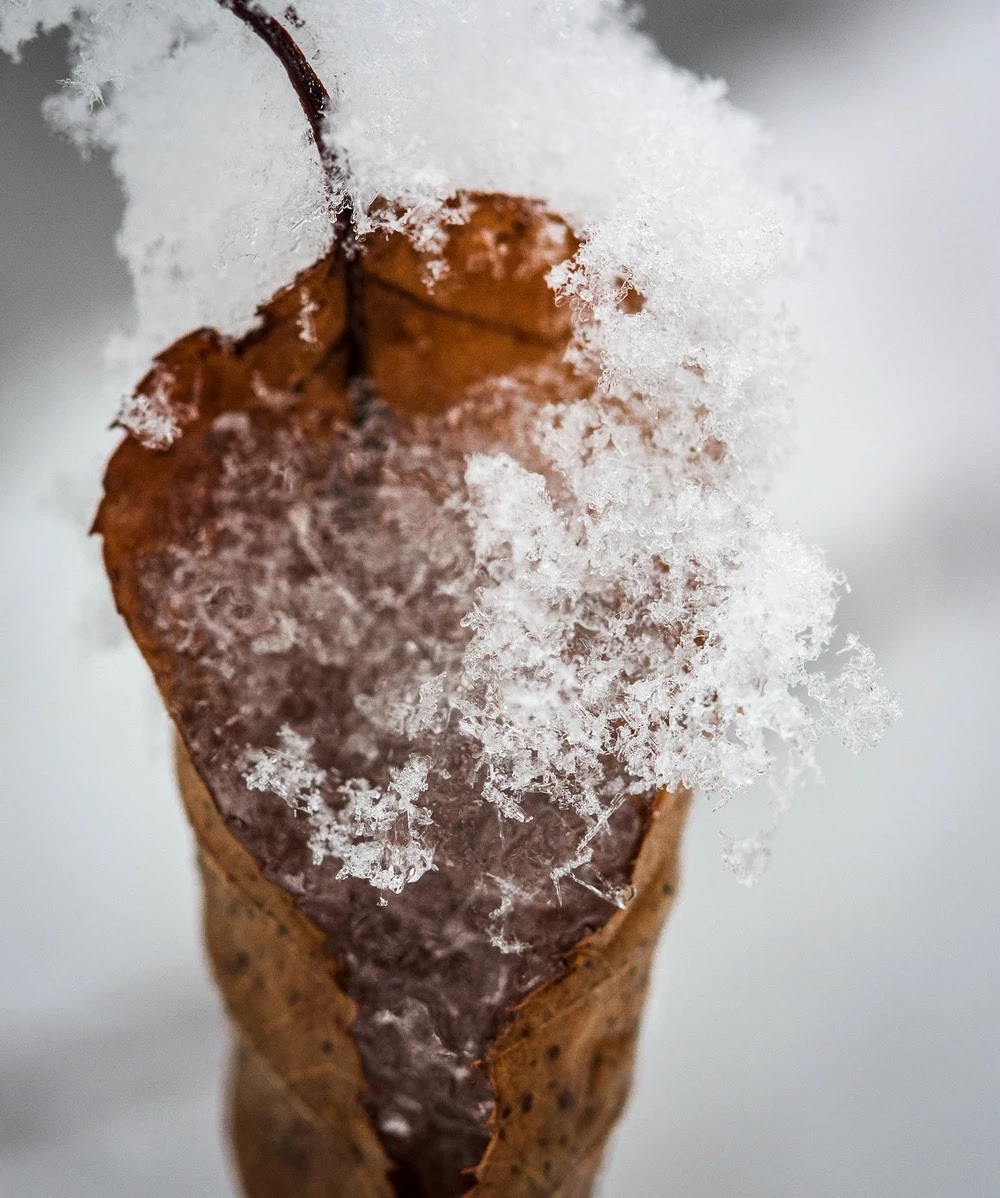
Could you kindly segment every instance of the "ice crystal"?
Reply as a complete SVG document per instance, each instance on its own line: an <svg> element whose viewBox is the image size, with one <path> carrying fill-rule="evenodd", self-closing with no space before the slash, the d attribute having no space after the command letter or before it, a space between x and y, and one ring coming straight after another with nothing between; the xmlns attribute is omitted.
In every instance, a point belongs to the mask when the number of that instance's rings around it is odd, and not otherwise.
<svg viewBox="0 0 1000 1198"><path fill-rule="evenodd" d="M182 419L188 414L173 400L174 379L170 373L161 369L154 372L150 386L142 392L133 393L122 400L115 418L115 423L130 432L146 447L157 450L167 450L182 432Z"/></svg>
<svg viewBox="0 0 1000 1198"><path fill-rule="evenodd" d="M757 884L766 870L771 856L770 850L760 837L752 837L741 839L724 837L723 864L730 870L741 884L749 888Z"/></svg>
<svg viewBox="0 0 1000 1198"><path fill-rule="evenodd" d="M420 830L432 821L429 812L418 805L417 798L427 787L428 760L413 756L403 767L390 770L390 785L383 790L358 777L341 782L335 787L336 805L328 804L322 795L328 772L317 767L311 756L312 743L286 725L278 731L279 746L259 754L245 778L248 789L274 793L293 810L307 816L312 829L308 842L316 865L332 855L342 862L339 876L365 879L377 888L398 893L407 882L415 881L433 867L433 850L422 841Z"/></svg>
<svg viewBox="0 0 1000 1198"><path fill-rule="evenodd" d="M527 946L508 935L504 925L505 917L515 909L516 903L528 903L536 896L509 879L490 874L487 879L494 883L500 896L500 903L490 914L491 925L489 931L489 943L504 954L520 954L526 951Z"/></svg>

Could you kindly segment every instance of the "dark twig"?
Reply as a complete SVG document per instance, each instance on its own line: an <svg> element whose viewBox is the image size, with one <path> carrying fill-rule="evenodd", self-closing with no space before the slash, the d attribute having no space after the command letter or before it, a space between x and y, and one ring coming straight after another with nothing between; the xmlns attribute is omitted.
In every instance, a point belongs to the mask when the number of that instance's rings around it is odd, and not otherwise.
<svg viewBox="0 0 1000 1198"><path fill-rule="evenodd" d="M237 16L271 49L283 66L309 123L331 194L331 203L336 205L333 220L334 246L343 256L345 269L347 323L347 382L354 402L356 419L362 419L372 397L366 362L360 262L356 237L353 205L346 188L346 173L329 139L328 122L333 106L330 93L288 31L255 0L217 0L221 7ZM284 15L298 29L304 24L290 5Z"/></svg>

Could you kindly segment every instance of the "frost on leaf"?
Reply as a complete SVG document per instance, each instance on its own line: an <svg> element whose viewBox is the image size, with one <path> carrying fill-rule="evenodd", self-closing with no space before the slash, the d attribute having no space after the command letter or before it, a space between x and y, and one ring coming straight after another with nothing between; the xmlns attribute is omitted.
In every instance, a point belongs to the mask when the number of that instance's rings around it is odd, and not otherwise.
<svg viewBox="0 0 1000 1198"><path fill-rule="evenodd" d="M159 368L152 373L147 386L124 398L115 417L115 424L127 430L149 449L167 450L181 434L183 421L191 416L187 406L180 404L174 398L175 379L169 371Z"/></svg>
<svg viewBox="0 0 1000 1198"><path fill-rule="evenodd" d="M504 918L514 910L516 902L529 902L537 896L510 880L493 875L488 875L489 880L494 883L500 896L499 905L490 913L489 942L505 955L520 954L526 951L527 946L507 934Z"/></svg>
<svg viewBox="0 0 1000 1198"><path fill-rule="evenodd" d="M429 761L413 756L404 767L390 771L390 784L385 790L372 786L364 779L349 779L330 788L330 802L323 796L328 772L317 767L311 756L312 743L286 726L278 731L278 747L261 753L245 778L248 789L274 793L295 811L306 816L312 828L308 842L315 865L332 856L342 862L338 877L353 877L369 881L373 887L395 893L433 868L433 848L422 839L422 831L431 821L431 815L417 803L419 795L426 790Z"/></svg>
<svg viewBox="0 0 1000 1198"><path fill-rule="evenodd" d="M314 344L318 341L315 325L315 316L319 309L317 302L310 296L306 290L302 289L300 294L301 304L298 321L300 339L308 344Z"/></svg>

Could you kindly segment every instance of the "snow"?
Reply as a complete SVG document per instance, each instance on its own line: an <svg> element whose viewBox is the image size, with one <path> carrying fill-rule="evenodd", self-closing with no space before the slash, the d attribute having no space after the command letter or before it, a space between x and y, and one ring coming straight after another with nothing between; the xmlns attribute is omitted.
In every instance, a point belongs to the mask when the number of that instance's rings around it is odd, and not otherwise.
<svg viewBox="0 0 1000 1198"><path fill-rule="evenodd" d="M777 277L802 260L809 225L799 193L777 182L759 122L727 103L721 83L698 80L661 60L613 0L469 5L458 0L327 4L302 0L294 35L335 99L330 131L360 234L380 226L404 229L424 249L438 244L442 222L464 220L466 210L443 202L466 191L538 197L581 238L580 250L549 273L555 300L571 305L576 327L568 358L596 385L583 399L524 418L532 461L501 453L469 455L459 497L475 556L465 591L467 641L436 696L425 673L399 677L392 721L417 738L442 709L482 753L481 792L507 820L524 820L522 795L540 788L598 828L620 793L607 780L606 759L620 763L630 791L697 786L719 806L766 774L776 781L775 812L812 767L816 735L833 731L853 749L875 742L898 710L867 649L856 647L838 679L818 662L833 642L840 577L817 551L777 525L766 498L785 445L791 393L799 367L793 333L775 297ZM140 367L163 344L202 324L236 335L250 326L256 306L329 247L331 198L296 98L275 58L231 15L203 1L41 0L4 11L0 44L12 52L35 31L69 21L77 54L71 86L48 105L52 119L81 143L109 147L128 200L119 246L133 273L137 323L114 352ZM431 867L415 759L388 789L349 781L336 817L314 789L294 790L307 765L294 763L290 728L250 784L283 787L316 823L316 853L340 856L347 871L393 889ZM153 447L167 445L183 423L161 388L146 405L127 404L118 420ZM277 655L302 639L294 620L280 608L260 614L257 653ZM313 335L305 306L300 333Z"/></svg>

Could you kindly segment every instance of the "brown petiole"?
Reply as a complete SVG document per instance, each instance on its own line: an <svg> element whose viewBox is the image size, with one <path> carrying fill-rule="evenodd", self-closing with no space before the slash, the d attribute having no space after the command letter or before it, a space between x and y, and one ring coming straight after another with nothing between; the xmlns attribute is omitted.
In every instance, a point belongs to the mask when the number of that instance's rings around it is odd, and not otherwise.
<svg viewBox="0 0 1000 1198"><path fill-rule="evenodd" d="M356 237L353 203L345 187L346 174L328 137L328 120L333 106L330 93L290 34L283 25L254 0L217 0L221 7L234 14L262 40L280 61L296 93L311 130L328 183L332 204L336 203L333 220L334 248L344 259L347 318L346 343L347 355L346 372L348 389L353 400L356 420L362 421L373 397L366 361L362 292L363 281ZM286 18L298 29L304 24L291 4L285 11Z"/></svg>

